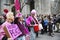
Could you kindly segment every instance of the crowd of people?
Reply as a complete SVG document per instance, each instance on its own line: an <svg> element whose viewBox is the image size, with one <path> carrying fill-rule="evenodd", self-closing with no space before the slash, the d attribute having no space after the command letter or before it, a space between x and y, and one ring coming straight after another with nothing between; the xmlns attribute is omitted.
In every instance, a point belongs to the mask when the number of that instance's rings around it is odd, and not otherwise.
<svg viewBox="0 0 60 40"><path fill-rule="evenodd" d="M52 36L53 38L55 27L56 26L56 18L55 18L56 16L53 16L53 15L39 15L39 16L37 16L37 11L34 9L31 12L29 16L26 17L23 17L23 14L18 9L17 14L14 17L13 12L9 12L5 16L0 16L0 25L2 26L0 28L2 31L0 33L1 36L0 36L0 40L7 40L8 38L5 32L5 33L3 28L8 25L11 25L11 24L17 24L18 27L19 27L20 30L21 30L22 34L15 39L13 40L27 40L25 38L27 34L27 33L24 33L25 32L25 29L24 28L28 29L27 31L29 31L29 34L31 34L29 35L30 36L30 39L29 40L35 40L35 38L37 38L40 31L41 32L41 34L49 33L49 36ZM36 26L38 26L36 27ZM40 26L39 25L40 25ZM39 26L39 27L38 27ZM1 28L2 28L2 29Z"/></svg>

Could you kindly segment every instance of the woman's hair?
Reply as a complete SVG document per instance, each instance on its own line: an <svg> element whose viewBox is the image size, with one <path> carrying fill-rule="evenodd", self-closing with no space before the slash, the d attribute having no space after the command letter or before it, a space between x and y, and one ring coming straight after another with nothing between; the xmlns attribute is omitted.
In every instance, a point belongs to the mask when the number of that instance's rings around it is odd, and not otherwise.
<svg viewBox="0 0 60 40"><path fill-rule="evenodd" d="M18 22L19 17L16 17L14 21L15 24L19 23Z"/></svg>

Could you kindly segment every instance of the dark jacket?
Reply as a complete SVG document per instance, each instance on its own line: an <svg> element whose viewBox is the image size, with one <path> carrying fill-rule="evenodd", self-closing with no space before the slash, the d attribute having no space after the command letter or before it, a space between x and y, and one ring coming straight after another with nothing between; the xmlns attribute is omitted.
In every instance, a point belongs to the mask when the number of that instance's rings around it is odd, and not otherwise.
<svg viewBox="0 0 60 40"><path fill-rule="evenodd" d="M54 25L50 22L48 23L49 27L49 32L53 33L52 32L53 30L52 29L52 25Z"/></svg>

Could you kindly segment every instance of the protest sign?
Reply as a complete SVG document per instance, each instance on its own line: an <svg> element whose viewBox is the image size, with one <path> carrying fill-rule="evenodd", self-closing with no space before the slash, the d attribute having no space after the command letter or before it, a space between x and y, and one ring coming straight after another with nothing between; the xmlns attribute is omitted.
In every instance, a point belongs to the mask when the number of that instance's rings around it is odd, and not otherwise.
<svg viewBox="0 0 60 40"><path fill-rule="evenodd" d="M4 30L8 38L10 38L14 39L18 37L18 36L22 34L22 33L16 24L11 24L13 25L9 25L5 27L4 26Z"/></svg>

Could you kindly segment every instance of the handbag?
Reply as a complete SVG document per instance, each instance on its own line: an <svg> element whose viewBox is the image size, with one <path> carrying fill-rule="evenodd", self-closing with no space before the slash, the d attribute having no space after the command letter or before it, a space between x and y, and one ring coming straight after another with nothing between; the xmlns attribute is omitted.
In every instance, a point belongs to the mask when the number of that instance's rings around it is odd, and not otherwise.
<svg viewBox="0 0 60 40"><path fill-rule="evenodd" d="M43 29L42 24L39 24L39 30Z"/></svg>
<svg viewBox="0 0 60 40"><path fill-rule="evenodd" d="M34 28L34 32L38 32L39 30L39 25L35 25Z"/></svg>

